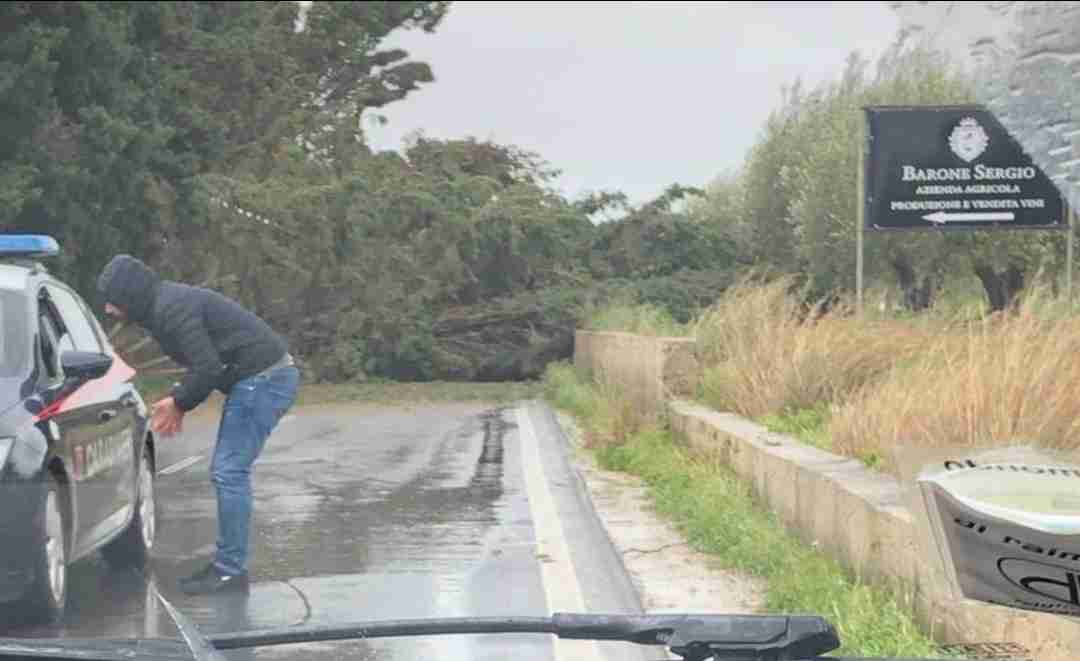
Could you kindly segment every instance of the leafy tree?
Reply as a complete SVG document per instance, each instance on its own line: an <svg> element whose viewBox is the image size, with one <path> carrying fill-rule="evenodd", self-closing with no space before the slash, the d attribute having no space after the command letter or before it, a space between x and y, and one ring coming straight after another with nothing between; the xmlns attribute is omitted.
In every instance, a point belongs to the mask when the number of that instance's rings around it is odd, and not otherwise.
<svg viewBox="0 0 1080 661"><path fill-rule="evenodd" d="M0 160L4 190L3 221L8 228L55 233L66 247L61 273L92 297L91 281L100 265L115 251L134 252L151 262L201 264L210 231L210 204L222 191L205 187L210 173L259 179L270 176L288 150L298 144L331 164L356 155L358 116L402 98L434 77L426 63L411 61L405 52L379 47L395 28L434 30L449 9L447 2L311 3L303 30L297 30L298 2L13 2L0 5L0 22L6 35L0 48ZM200 251L178 255L174 245L199 245Z"/></svg>
<svg viewBox="0 0 1080 661"><path fill-rule="evenodd" d="M794 130L797 125L797 114L802 102L801 85L797 84L785 92L785 101L780 110L774 111L766 121L762 135L752 148L746 160L741 178L743 205L740 223L746 238L740 260L756 267L772 267L788 273L798 271L796 263L796 240L793 229L788 222L789 209L794 193L789 187L790 177L785 177L787 161L798 145Z"/></svg>
<svg viewBox="0 0 1080 661"><path fill-rule="evenodd" d="M734 260L734 245L715 225L696 222L688 210L675 211L675 207L690 199L700 199L705 194L702 190L677 184L669 187L658 197L629 212L623 219L602 224L598 227L592 249L593 274L599 278L622 278L637 279L667 276L682 270L724 270L731 267Z"/></svg>

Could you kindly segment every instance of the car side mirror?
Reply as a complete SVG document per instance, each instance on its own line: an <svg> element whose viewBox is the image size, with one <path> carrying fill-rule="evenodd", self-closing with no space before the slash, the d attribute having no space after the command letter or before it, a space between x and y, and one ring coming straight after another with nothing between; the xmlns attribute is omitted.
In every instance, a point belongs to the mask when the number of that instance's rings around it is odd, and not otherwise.
<svg viewBox="0 0 1080 661"><path fill-rule="evenodd" d="M112 366L113 358L106 354L95 352L66 351L62 354L61 365L66 380L82 382L90 381L103 377Z"/></svg>

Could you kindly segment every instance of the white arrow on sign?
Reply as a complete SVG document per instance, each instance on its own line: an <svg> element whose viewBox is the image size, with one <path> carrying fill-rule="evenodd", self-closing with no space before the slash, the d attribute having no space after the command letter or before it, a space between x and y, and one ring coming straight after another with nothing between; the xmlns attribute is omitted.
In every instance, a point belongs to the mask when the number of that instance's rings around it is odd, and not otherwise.
<svg viewBox="0 0 1080 661"><path fill-rule="evenodd" d="M923 216L922 218L934 223L941 224L964 221L969 222L980 222L1011 221L1015 220L1015 214L1012 212L981 212L959 213L949 213L940 211L935 213Z"/></svg>

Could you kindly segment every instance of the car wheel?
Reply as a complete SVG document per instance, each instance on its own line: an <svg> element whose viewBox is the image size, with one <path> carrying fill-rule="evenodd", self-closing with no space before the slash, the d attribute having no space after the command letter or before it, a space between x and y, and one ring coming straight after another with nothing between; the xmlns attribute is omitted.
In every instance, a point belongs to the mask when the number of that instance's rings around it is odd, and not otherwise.
<svg viewBox="0 0 1080 661"><path fill-rule="evenodd" d="M142 568L145 564L155 543L157 520L157 509L155 493L155 476L149 449L144 449L140 463L139 490L135 513L127 529L118 537L102 549L103 556L110 565L119 568Z"/></svg>
<svg viewBox="0 0 1080 661"><path fill-rule="evenodd" d="M44 510L44 537L35 562L35 576L28 597L32 611L31 615L47 622L54 623L62 619L66 605L67 595L67 553L68 543L63 506L64 502L60 487L55 477L50 474L47 478L47 489Z"/></svg>

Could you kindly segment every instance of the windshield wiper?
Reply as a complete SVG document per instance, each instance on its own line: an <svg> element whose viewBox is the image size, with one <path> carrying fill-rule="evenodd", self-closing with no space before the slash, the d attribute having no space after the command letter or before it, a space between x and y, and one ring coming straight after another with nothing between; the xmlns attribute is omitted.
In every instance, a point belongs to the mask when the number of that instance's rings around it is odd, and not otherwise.
<svg viewBox="0 0 1080 661"><path fill-rule="evenodd" d="M193 658L197 661L218 661L223 658L219 650L343 640L442 635L527 633L550 634L565 639L612 641L664 646L687 661L841 661L821 656L841 646L835 628L824 618L816 616L691 614L633 615L605 615L558 613L551 617L469 617L379 621L327 626L297 626L204 636L196 625L158 594L187 644L165 640L36 640L0 639L0 657L79 659L83 661L116 661L134 658L159 660Z"/></svg>
<svg viewBox="0 0 1080 661"><path fill-rule="evenodd" d="M811 659L839 647L839 641L834 629L824 618L809 616L772 616L693 614L656 615L601 615L558 613L551 617L459 618L387 621L338 626L308 626L210 636L210 641L219 649L347 639L459 634L544 633L567 639L620 641L645 645L663 645L688 661L715 659L766 660Z"/></svg>

